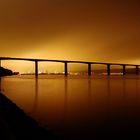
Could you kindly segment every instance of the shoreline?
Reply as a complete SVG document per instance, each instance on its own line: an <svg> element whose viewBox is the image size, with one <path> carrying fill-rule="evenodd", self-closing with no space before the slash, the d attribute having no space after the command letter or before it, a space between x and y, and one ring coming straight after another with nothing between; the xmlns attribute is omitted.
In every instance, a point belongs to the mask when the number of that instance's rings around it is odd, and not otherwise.
<svg viewBox="0 0 140 140"><path fill-rule="evenodd" d="M3 135L6 138L4 139L14 140L18 139L16 140L35 139L41 140L50 139L56 139L56 137L53 133L49 131L44 128L40 127L38 123L33 119L24 113L24 111L22 110L15 104L1 93L0 94L0 127L1 125L0 130L2 132L4 132Z"/></svg>

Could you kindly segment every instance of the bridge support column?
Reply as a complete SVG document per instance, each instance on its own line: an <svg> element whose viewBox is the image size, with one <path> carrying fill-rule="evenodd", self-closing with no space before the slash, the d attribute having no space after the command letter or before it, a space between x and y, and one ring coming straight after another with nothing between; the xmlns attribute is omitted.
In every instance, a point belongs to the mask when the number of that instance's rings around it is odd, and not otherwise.
<svg viewBox="0 0 140 140"><path fill-rule="evenodd" d="M64 62L64 71L66 77L68 74L68 62Z"/></svg>
<svg viewBox="0 0 140 140"><path fill-rule="evenodd" d="M123 75L126 75L126 65L123 65Z"/></svg>
<svg viewBox="0 0 140 140"><path fill-rule="evenodd" d="M139 75L139 66L137 64L136 69L136 75Z"/></svg>
<svg viewBox="0 0 140 140"><path fill-rule="evenodd" d="M38 77L38 61L36 59L35 64L35 76Z"/></svg>
<svg viewBox="0 0 140 140"><path fill-rule="evenodd" d="M88 76L91 76L91 63L88 63Z"/></svg>
<svg viewBox="0 0 140 140"><path fill-rule="evenodd" d="M110 76L110 64L107 64L107 75Z"/></svg>

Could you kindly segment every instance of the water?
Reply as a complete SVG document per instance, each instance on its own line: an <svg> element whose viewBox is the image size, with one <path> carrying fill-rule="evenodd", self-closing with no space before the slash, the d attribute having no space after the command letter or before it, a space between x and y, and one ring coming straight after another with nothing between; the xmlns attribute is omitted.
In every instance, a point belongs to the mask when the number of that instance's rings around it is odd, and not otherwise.
<svg viewBox="0 0 140 140"><path fill-rule="evenodd" d="M131 134L132 130L140 132L140 76L111 76L110 78L105 76L87 77L89 76L68 76L67 78L63 76L41 76L37 79L34 78L34 76L14 76L12 77L8 77L2 78L1 83L1 91L10 99L14 102L21 108L29 115L38 121L41 126L46 127L52 130L57 134L68 139L86 139L90 139L104 135L112 137L116 134L120 133L121 137L126 132Z"/></svg>

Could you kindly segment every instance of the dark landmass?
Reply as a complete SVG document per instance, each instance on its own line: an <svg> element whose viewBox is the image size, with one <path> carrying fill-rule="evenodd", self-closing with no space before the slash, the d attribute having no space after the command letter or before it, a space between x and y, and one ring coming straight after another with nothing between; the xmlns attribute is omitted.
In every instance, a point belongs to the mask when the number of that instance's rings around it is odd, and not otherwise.
<svg viewBox="0 0 140 140"><path fill-rule="evenodd" d="M7 139L8 140L24 140L28 139L33 140L51 140L56 139L56 136L51 132L39 126L39 124L34 120L30 117L25 114L21 109L16 106L16 104L15 104L2 94L0 92L0 133L1 135L0 139L2 139L2 135L4 137L3 140Z"/></svg>
<svg viewBox="0 0 140 140"><path fill-rule="evenodd" d="M19 74L19 72L13 72L12 70L6 69L2 67L0 67L0 77L4 76L8 76L15 75Z"/></svg>

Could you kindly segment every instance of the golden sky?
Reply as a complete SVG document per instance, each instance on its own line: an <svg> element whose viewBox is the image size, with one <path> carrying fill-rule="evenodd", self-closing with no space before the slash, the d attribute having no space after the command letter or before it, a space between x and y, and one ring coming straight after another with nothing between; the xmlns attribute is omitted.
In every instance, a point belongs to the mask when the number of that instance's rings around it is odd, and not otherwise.
<svg viewBox="0 0 140 140"><path fill-rule="evenodd" d="M54 59L80 60L87 61L121 62L122 63L140 63L140 4L139 0L1 0L0 3L0 56L19 57L39 58Z"/></svg>

